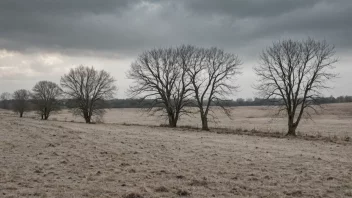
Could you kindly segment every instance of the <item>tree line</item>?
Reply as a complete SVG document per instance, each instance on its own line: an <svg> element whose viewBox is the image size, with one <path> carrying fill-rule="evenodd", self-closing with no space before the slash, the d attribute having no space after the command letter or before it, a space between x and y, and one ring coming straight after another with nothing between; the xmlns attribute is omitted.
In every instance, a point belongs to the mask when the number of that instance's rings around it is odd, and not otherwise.
<svg viewBox="0 0 352 198"><path fill-rule="evenodd" d="M222 101L222 105L227 107L248 106L270 106L280 104L279 99L277 102L273 102L273 100L269 100L255 97L256 98L239 98L235 100L231 99L232 100ZM127 99L114 99L107 101L107 108L149 108L153 106L153 100L149 99L150 100L147 99L142 102L138 99L135 99L129 98ZM339 96L337 97L331 96L327 97L322 97L316 98L317 104L343 103L345 103L352 102L352 96ZM188 107L196 107L193 102L188 105ZM214 103L211 103L211 106L218 106ZM162 107L162 105L159 106ZM282 101L281 104L283 103Z"/></svg>
<svg viewBox="0 0 352 198"><path fill-rule="evenodd" d="M153 99L145 99L143 102L139 99L128 98L126 99L114 99L106 100L103 106L104 109L115 108L142 108L147 109L153 107ZM272 100L263 99L255 97L256 98L239 98L235 100L231 99L232 100L223 101L222 105L226 107L251 106L275 106L281 103L279 101L275 102ZM352 96L339 96L337 97L331 96L325 97L316 98L317 104L345 103L352 102ZM11 110L14 102L10 93L4 92L0 97L0 108L4 109ZM58 110L65 109L72 109L74 106L74 102L69 99L57 99L58 104L56 106ZM28 110L32 111L36 109L34 100L28 99ZM186 106L188 107L196 107L194 102ZM218 106L214 102L209 106ZM6 95L10 97L3 97L1 96ZM163 107L160 104L159 107Z"/></svg>
<svg viewBox="0 0 352 198"><path fill-rule="evenodd" d="M127 74L127 78L134 80L127 92L131 99L125 100L112 100L117 90L114 79L108 72L90 67L81 66L72 69L60 78L60 85L47 81L40 81L33 88L31 92L27 90L17 90L12 94L4 93L1 97L3 106L9 105L5 102L12 96L12 109L22 115L29 107L28 103L32 100L32 105L40 117L46 121L51 113L59 110L63 105L69 107L75 115L83 117L86 123L90 123L93 116L103 116L106 106L115 107L128 104L143 107L151 114L157 113L167 118L170 127L176 127L179 120L186 115L193 113L188 107L195 107L199 115L203 130L209 130L208 121L215 115L211 106L219 106L226 115L230 116L231 110L227 107L245 105L276 105L280 107L279 111L285 111L288 119L288 130L287 135L296 135L296 129L304 113L309 115L307 109L316 111L317 105L332 101L333 98L322 98L322 90L329 88L327 83L338 76L333 72L336 61L334 46L329 44L325 41L319 41L310 38L300 41L291 39L275 42L270 46L262 51L259 64L253 68L258 80L253 87L257 90L258 98L247 100L241 99L229 100L229 96L236 92L239 85L235 80L241 73L242 60L236 55L215 47L208 48L185 45L175 47L151 49L140 54L132 64ZM349 102L351 97L339 97L333 101Z"/></svg>

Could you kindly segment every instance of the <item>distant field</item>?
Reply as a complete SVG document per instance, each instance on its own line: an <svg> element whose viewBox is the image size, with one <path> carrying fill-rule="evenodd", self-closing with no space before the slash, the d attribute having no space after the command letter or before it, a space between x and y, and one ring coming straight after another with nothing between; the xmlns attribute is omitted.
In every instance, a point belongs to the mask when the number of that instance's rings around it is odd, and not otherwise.
<svg viewBox="0 0 352 198"><path fill-rule="evenodd" d="M210 123L210 127L221 127L233 129L240 128L244 130L249 130L256 129L265 132L275 132L286 133L287 127L287 118L282 116L275 116L278 109L266 107L236 107L232 109L232 119L230 119L226 116L217 108L213 109L218 118L215 122ZM329 104L324 106L324 108L319 115L314 115L313 120L303 119L300 124L298 130L302 134L328 136L335 136L343 137L347 136L352 137L352 103L341 103L339 104ZM166 120L162 117L149 115L141 109L113 109L108 111L104 119L104 123L116 123L121 124L125 123L129 124L156 125L165 124ZM201 127L198 113L190 117L183 117L178 125L185 125L197 127ZM51 119L56 119L62 121L69 121L73 120L77 122L83 122L83 119L78 117L74 117L67 111L63 111L58 114L52 116Z"/></svg>

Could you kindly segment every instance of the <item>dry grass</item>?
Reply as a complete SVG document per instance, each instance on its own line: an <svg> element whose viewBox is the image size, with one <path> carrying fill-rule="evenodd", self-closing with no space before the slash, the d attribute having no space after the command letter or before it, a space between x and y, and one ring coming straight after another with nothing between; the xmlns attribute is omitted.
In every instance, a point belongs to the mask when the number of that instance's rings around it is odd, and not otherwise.
<svg viewBox="0 0 352 198"><path fill-rule="evenodd" d="M91 125L80 123L35 120L30 118L20 119L16 117L0 114L0 197L125 197L274 197L345 197L352 196L352 144L344 145L320 141L303 141L299 139L284 139L211 133L201 133L196 130L189 130L185 128L173 129L160 127L130 126L111 124L101 124ZM120 121L130 123L126 120Z"/></svg>
<svg viewBox="0 0 352 198"><path fill-rule="evenodd" d="M226 128L232 130L240 129L244 131L249 131L254 130L263 132L284 134L287 129L287 120L283 115L275 116L276 112L277 112L275 108L261 107L237 107L232 109L232 119L227 117L218 109L214 109L216 115L220 118L210 123L210 127L215 128ZM320 136L332 138L336 136L340 138L351 137L352 139L352 103L347 103L343 104L331 104L325 105L324 110L320 112L320 115L313 115L313 121L305 118L300 124L298 130L299 134L303 136ZM148 125L161 126L166 124L166 120L158 116L151 116L147 114L140 109L113 109L108 111L104 119L104 123L112 123L130 125ZM197 113L190 117L184 117L179 122L180 127L184 126L188 128L201 128L200 120ZM64 111L59 114L54 115L49 119L56 119L62 121L73 120L76 122L83 122L82 118L74 117L67 111Z"/></svg>

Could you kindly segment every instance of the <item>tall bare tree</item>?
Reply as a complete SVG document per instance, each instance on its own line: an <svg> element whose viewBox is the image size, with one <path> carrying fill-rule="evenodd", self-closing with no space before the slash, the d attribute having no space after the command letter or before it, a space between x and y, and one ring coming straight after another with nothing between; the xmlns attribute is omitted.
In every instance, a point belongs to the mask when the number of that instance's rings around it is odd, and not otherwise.
<svg viewBox="0 0 352 198"><path fill-rule="evenodd" d="M15 91L13 94L13 99L14 101L13 106L13 110L18 113L19 113L20 117L23 117L23 114L24 112L29 110L29 105L30 93L29 91L24 89L22 89Z"/></svg>
<svg viewBox="0 0 352 198"><path fill-rule="evenodd" d="M58 99L61 96L62 92L61 88L55 83L54 82L46 81L40 81L33 87L32 92L32 96L35 103L35 107L40 115L42 119L47 120L52 112L58 111L60 109L60 105Z"/></svg>
<svg viewBox="0 0 352 198"><path fill-rule="evenodd" d="M194 97L200 113L202 124L202 130L209 130L208 123L208 117L211 105L214 104L220 106L229 117L230 111L222 105L227 96L236 91L237 87L234 81L237 74L240 74L240 69L241 61L238 56L230 53L227 53L220 49L216 48L211 48L209 49L198 49L193 58L188 70L188 75L191 81Z"/></svg>
<svg viewBox="0 0 352 198"><path fill-rule="evenodd" d="M187 68L190 61L195 50L195 47L191 46L182 46L175 48L159 49L155 49L142 53L131 66L131 68L127 74L128 78L134 80L134 84L130 87L129 92L132 97L140 97L142 101L146 99L153 99L152 107L147 110L152 113L160 112L168 118L169 126L172 127L176 127L177 123L181 116L188 113L184 107L191 102L188 100L190 92L189 88L190 82L187 76Z"/></svg>
<svg viewBox="0 0 352 198"><path fill-rule="evenodd" d="M11 94L9 92L5 92L0 95L0 99L2 104L2 108L5 109L9 109L10 107Z"/></svg>
<svg viewBox="0 0 352 198"><path fill-rule="evenodd" d="M104 101L113 97L117 90L117 88L115 85L115 79L107 72L103 70L98 71L92 67L79 66L79 67L70 70L70 72L61 77L61 85L64 89L64 93L73 101L75 107L73 113L76 115L82 116L85 119L86 123L90 123L93 116L101 116L105 113L105 109Z"/></svg>
<svg viewBox="0 0 352 198"><path fill-rule="evenodd" d="M288 130L287 135L295 136L297 128L304 112L309 116L308 108L316 112L315 104L317 104L316 99L321 96L321 90L328 88L327 82L337 76L333 71L334 67L333 64L338 61L334 57L335 51L333 46L327 44L326 41L316 41L309 38L303 41L286 40L275 43L270 47L264 50L261 55L260 65L254 68L255 72L259 78L259 82L255 87L261 96L267 99L279 100L284 104L280 111L286 111L288 118Z"/></svg>

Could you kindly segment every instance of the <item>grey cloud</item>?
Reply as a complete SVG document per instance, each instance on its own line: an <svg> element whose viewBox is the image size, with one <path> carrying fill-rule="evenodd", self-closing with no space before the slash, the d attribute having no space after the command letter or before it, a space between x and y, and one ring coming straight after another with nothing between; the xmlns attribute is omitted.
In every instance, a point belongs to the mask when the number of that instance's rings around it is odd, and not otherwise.
<svg viewBox="0 0 352 198"><path fill-rule="evenodd" d="M46 15L46 14L53 15L70 15L91 14L98 14L110 12L115 12L116 10L128 8L131 5L142 1L138 0L106 0L102 1L90 0L76 0L72 1L68 0L59 1L53 0L33 0L29 1L15 0L2 0L0 3L0 7L2 8L2 12L12 13L14 17L16 13L18 17L39 13Z"/></svg>
<svg viewBox="0 0 352 198"><path fill-rule="evenodd" d="M2 0L0 4L0 46L7 49L22 50L34 49L43 50L58 50L70 53L92 51L99 53L114 53L135 54L146 48L182 44L212 45L235 50L246 48L258 49L264 47L257 44L262 40L274 40L283 36L287 37L314 36L326 39L330 42L349 49L352 45L350 37L352 22L347 19L352 18L352 1L346 0L329 1L325 0L297 0L293 1L271 0L241 0L237 1L189 0L174 1L170 0L153 0L149 1L135 0L110 1L80 0L63 0L59 1L47 0L22 1L17 0Z"/></svg>
<svg viewBox="0 0 352 198"><path fill-rule="evenodd" d="M204 15L214 14L219 15L228 15L240 18L268 17L279 16L286 13L302 8L311 8L321 0L296 0L292 1L272 0L263 0L265 1L255 0L220 1L206 0L196 0L190 1L184 0L184 2L189 9L194 12Z"/></svg>

